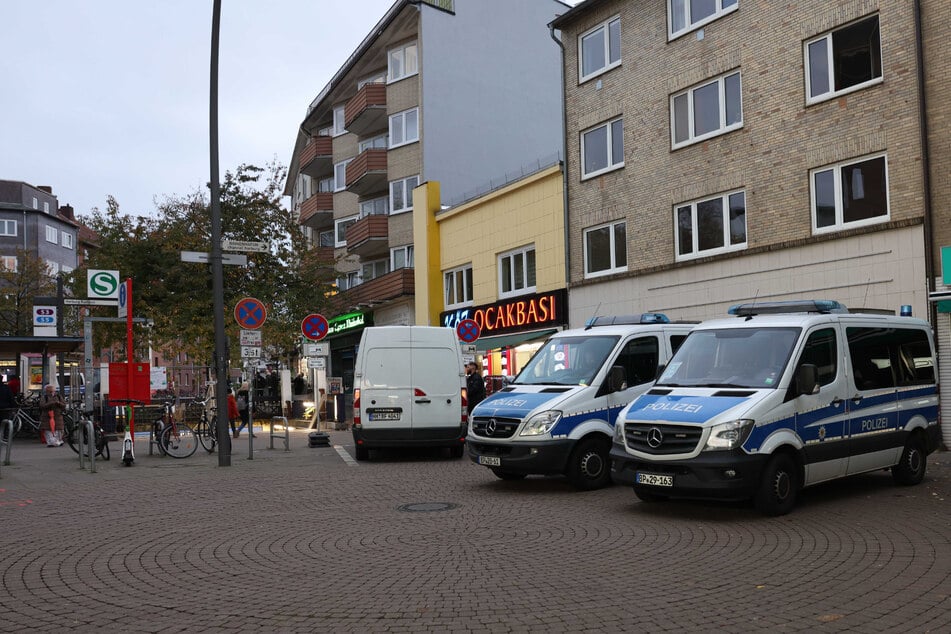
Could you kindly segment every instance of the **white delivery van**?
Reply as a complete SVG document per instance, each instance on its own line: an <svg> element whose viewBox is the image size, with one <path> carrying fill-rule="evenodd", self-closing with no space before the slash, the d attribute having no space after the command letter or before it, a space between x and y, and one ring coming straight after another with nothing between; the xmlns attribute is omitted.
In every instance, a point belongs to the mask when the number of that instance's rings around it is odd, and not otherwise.
<svg viewBox="0 0 951 634"><path fill-rule="evenodd" d="M367 460L371 449L399 447L449 446L451 457L463 457L467 427L467 405L465 397L464 362L455 330L444 327L412 326L367 327L363 332L357 354L354 378L353 433L356 460Z"/></svg>
<svg viewBox="0 0 951 634"><path fill-rule="evenodd" d="M472 410L467 443L472 461L490 468L497 477L506 480L520 479L530 474L565 474L579 489L596 489L610 484L609 456L614 423L618 412L653 382L657 372L686 337L693 325L672 323L661 313L648 313L643 315L593 318L585 328L560 331L547 340L510 384L483 400Z"/></svg>
<svg viewBox="0 0 951 634"><path fill-rule="evenodd" d="M927 457L939 444L938 390L933 338L929 324L923 320L892 315L851 313L837 301L808 301L744 304L729 309L735 317L704 322L694 329L653 386L620 414L612 451L612 479L633 486L636 496L648 502L675 497L749 499L766 515L783 515L793 508L800 488L836 478L881 469L890 469L897 484L917 484L924 478Z"/></svg>

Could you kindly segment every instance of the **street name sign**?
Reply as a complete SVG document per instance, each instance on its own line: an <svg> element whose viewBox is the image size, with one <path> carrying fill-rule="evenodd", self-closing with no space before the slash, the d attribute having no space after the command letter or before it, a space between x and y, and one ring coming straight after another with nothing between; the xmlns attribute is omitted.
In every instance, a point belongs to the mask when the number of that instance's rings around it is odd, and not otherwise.
<svg viewBox="0 0 951 634"><path fill-rule="evenodd" d="M223 239L222 242L222 249L226 250L246 252L269 252L269 243L261 241L246 241Z"/></svg>
<svg viewBox="0 0 951 634"><path fill-rule="evenodd" d="M69 298L64 298L64 305L81 306L117 306L118 299Z"/></svg>
<svg viewBox="0 0 951 634"><path fill-rule="evenodd" d="M210 254L206 252L181 251L181 261L192 263L210 263ZM228 265L247 266L247 256L238 254L222 253L222 264Z"/></svg>

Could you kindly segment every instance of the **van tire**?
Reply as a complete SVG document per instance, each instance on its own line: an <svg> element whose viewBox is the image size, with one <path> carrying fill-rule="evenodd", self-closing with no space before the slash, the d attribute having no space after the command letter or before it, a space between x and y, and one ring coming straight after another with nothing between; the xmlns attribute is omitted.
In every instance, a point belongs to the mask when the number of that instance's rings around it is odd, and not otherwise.
<svg viewBox="0 0 951 634"><path fill-rule="evenodd" d="M926 470L927 454L920 434L915 433L910 436L903 449L899 463L892 468L892 475L895 482L900 485L905 486L917 485L923 480Z"/></svg>
<svg viewBox="0 0 951 634"><path fill-rule="evenodd" d="M593 490L603 488L611 483L610 472L610 442L607 438L587 437L579 441L569 457L566 474L570 482L580 490Z"/></svg>
<svg viewBox="0 0 951 634"><path fill-rule="evenodd" d="M494 468L490 469L497 478L507 481L512 481L525 479L527 474L512 472Z"/></svg>
<svg viewBox="0 0 951 634"><path fill-rule="evenodd" d="M800 486L800 478L799 469L795 461L786 453L779 453L772 456L763 471L760 484L754 498L755 507L762 513L769 516L778 516L788 514L795 505L797 496Z"/></svg>
<svg viewBox="0 0 951 634"><path fill-rule="evenodd" d="M463 457L465 450L465 446L461 444L457 445L451 445L449 448L449 452L450 458L454 459L458 459Z"/></svg>
<svg viewBox="0 0 951 634"><path fill-rule="evenodd" d="M358 461L367 461L369 458L369 450L365 446L357 445L355 447L355 459Z"/></svg>

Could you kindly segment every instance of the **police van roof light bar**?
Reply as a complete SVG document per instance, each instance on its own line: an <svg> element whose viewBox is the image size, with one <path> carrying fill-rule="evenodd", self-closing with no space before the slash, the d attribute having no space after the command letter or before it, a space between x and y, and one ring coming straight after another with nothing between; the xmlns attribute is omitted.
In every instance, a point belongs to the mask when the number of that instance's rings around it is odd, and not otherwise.
<svg viewBox="0 0 951 634"><path fill-rule="evenodd" d="M590 319L586 322L585 327L588 328L598 326L645 324L671 323L669 319L664 313L643 313L639 315L597 316Z"/></svg>
<svg viewBox="0 0 951 634"><path fill-rule="evenodd" d="M749 317L754 315L800 313L818 313L822 314L835 313L849 313L847 307L835 300L791 300L788 301L764 302L734 305L729 308L728 314L741 317Z"/></svg>

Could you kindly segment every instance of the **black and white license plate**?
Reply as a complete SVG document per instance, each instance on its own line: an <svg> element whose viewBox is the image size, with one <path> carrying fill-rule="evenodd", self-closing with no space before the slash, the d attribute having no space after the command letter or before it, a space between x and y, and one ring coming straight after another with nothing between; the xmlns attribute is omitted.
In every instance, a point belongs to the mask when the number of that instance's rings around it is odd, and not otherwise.
<svg viewBox="0 0 951 634"><path fill-rule="evenodd" d="M478 462L480 465L491 466L501 466L501 462L499 457L489 456L479 456Z"/></svg>
<svg viewBox="0 0 951 634"><path fill-rule="evenodd" d="M373 421L399 421L401 418L401 409L382 409L368 410L367 412L368 420Z"/></svg>
<svg viewBox="0 0 951 634"><path fill-rule="evenodd" d="M656 474L641 472L636 472L636 483L654 486L673 487L673 475Z"/></svg>

